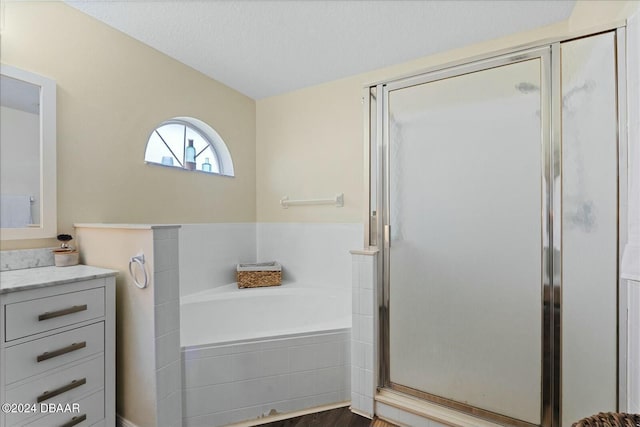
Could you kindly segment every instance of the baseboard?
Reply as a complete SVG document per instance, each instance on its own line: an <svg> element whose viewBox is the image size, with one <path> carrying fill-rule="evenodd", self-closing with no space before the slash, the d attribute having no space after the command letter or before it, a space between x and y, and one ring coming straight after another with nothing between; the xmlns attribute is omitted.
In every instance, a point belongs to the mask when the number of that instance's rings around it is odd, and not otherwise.
<svg viewBox="0 0 640 427"><path fill-rule="evenodd" d="M116 414L116 427L138 427L137 425L129 421L123 417L118 414Z"/></svg>

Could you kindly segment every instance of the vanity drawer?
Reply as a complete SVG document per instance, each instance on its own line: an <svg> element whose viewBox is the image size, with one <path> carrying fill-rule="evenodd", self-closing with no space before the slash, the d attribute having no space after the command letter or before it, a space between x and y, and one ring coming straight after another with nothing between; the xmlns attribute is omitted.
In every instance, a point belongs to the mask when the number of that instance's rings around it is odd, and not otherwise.
<svg viewBox="0 0 640 427"><path fill-rule="evenodd" d="M80 328L9 347L5 351L6 368L5 383L7 385L26 378L83 358L94 354L101 353L104 349L104 323L100 322Z"/></svg>
<svg viewBox="0 0 640 427"><path fill-rule="evenodd" d="M26 427L51 427L55 426L66 427L84 427L92 425L104 418L104 393L102 390L78 401L79 407L79 412L75 413L52 413L37 420L24 425Z"/></svg>
<svg viewBox="0 0 640 427"><path fill-rule="evenodd" d="M35 404L39 406L40 403L75 403L81 398L104 387L104 355L66 369L57 371L49 375L16 387L7 389L5 397L7 402ZM33 414L9 413L6 417L7 425L12 425Z"/></svg>
<svg viewBox="0 0 640 427"><path fill-rule="evenodd" d="M53 296L5 305L5 340L9 341L87 320L103 316L105 311L104 287Z"/></svg>

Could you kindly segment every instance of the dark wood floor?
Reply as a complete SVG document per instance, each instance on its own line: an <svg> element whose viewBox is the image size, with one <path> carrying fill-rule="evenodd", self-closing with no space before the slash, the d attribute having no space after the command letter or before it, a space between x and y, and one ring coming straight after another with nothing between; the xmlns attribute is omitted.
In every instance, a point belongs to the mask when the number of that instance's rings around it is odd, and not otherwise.
<svg viewBox="0 0 640 427"><path fill-rule="evenodd" d="M344 407L335 409L306 415L298 417L269 423L261 425L260 427L369 427L372 421L364 417L355 414L350 411L348 407Z"/></svg>

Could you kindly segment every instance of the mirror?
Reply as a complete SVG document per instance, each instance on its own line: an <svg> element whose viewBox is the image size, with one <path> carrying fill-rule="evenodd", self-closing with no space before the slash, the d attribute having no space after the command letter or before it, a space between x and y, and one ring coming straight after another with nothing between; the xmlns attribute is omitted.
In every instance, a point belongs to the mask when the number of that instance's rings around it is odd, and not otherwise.
<svg viewBox="0 0 640 427"><path fill-rule="evenodd" d="M56 215L56 84L53 80L18 68L2 64L0 70L0 231L2 240L29 239L52 237L56 235L57 220Z"/></svg>

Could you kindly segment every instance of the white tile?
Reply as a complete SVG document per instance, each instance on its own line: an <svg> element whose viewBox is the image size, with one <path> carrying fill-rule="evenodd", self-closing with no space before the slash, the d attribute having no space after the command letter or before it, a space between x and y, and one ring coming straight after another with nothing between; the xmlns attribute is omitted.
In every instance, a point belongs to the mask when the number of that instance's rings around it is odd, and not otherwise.
<svg viewBox="0 0 640 427"><path fill-rule="evenodd" d="M366 344L362 342L358 342L356 347L357 349L357 355L356 353L357 359L357 366L360 368L365 368L365 354L366 348L365 346Z"/></svg>
<svg viewBox="0 0 640 427"><path fill-rule="evenodd" d="M353 391L351 393L351 407L357 410L361 410L360 394Z"/></svg>
<svg viewBox="0 0 640 427"><path fill-rule="evenodd" d="M290 411L298 411L310 408L317 406L315 396L310 396L302 398L293 399L289 401L289 405Z"/></svg>
<svg viewBox="0 0 640 427"><path fill-rule="evenodd" d="M195 417L199 416L227 410L235 403L232 396L233 386L228 384L224 384L192 389L187 389L183 391L184 401L183 399L184 409L184 413L186 417Z"/></svg>
<svg viewBox="0 0 640 427"><path fill-rule="evenodd" d="M355 287L353 287L352 292L352 314L360 314L360 292L359 288Z"/></svg>
<svg viewBox="0 0 640 427"><path fill-rule="evenodd" d="M361 329L360 320L362 316L363 315L357 314L353 314L352 316L352 320L351 339L357 341L361 340Z"/></svg>
<svg viewBox="0 0 640 427"><path fill-rule="evenodd" d="M181 372L181 366L180 361L176 361L162 368L157 370L156 375L156 382L157 398L162 399L175 392L181 391L182 387Z"/></svg>
<svg viewBox="0 0 640 427"><path fill-rule="evenodd" d="M368 343L364 343L362 344L363 352L363 356L364 362L362 366L366 369L371 370L373 370L373 362L374 356L373 345Z"/></svg>
<svg viewBox="0 0 640 427"><path fill-rule="evenodd" d="M374 337L373 336L373 316L360 316L360 339L364 342L373 344Z"/></svg>
<svg viewBox="0 0 640 427"><path fill-rule="evenodd" d="M360 280L361 272L361 268L362 264L356 259L355 258L352 262L352 285L353 289L360 289L361 283L361 278ZM356 255L352 255L354 258L358 256Z"/></svg>
<svg viewBox="0 0 640 427"><path fill-rule="evenodd" d="M317 362L316 367L320 368L343 365L344 361L346 349L346 344L343 342L337 342L329 342L316 345L317 350L316 352Z"/></svg>
<svg viewBox="0 0 640 427"><path fill-rule="evenodd" d="M272 401L280 401L288 399L289 395L289 375L279 375L264 378L262 385L262 397L261 395L262 404Z"/></svg>
<svg viewBox="0 0 640 427"><path fill-rule="evenodd" d="M180 326L179 308L179 304L178 300L174 300L161 304L155 306L155 337L163 335L171 331L179 330Z"/></svg>
<svg viewBox="0 0 640 427"><path fill-rule="evenodd" d="M233 356L233 377L235 381L259 378L264 376L262 368L260 352L256 351L257 352L250 352L237 354Z"/></svg>
<svg viewBox="0 0 640 427"><path fill-rule="evenodd" d="M373 398L374 394L373 379L373 372L370 370L366 370L365 368L364 373L364 390L363 394L368 397Z"/></svg>
<svg viewBox="0 0 640 427"><path fill-rule="evenodd" d="M177 269L179 265L179 258L178 241L174 239L166 239L162 240L154 240L154 272L159 272L171 269Z"/></svg>
<svg viewBox="0 0 640 427"><path fill-rule="evenodd" d="M214 224L184 224L180 230L179 245L181 296L228 284L235 282L236 264L243 262L256 262L256 223L216 223Z"/></svg>
<svg viewBox="0 0 640 427"><path fill-rule="evenodd" d="M360 289L360 312L362 315L371 316L373 315L373 290L369 289Z"/></svg>
<svg viewBox="0 0 640 427"><path fill-rule="evenodd" d="M305 346L291 347L289 350L289 357L290 371L295 372L315 369L316 365L316 351L317 349L316 345L307 345Z"/></svg>
<svg viewBox="0 0 640 427"><path fill-rule="evenodd" d="M182 427L220 427L232 423L232 411L225 411L223 412L219 412L196 417L183 418L183 422Z"/></svg>
<svg viewBox="0 0 640 427"><path fill-rule="evenodd" d="M156 369L160 369L167 365L180 359L180 350L179 331L174 331L155 339L156 347Z"/></svg>
<svg viewBox="0 0 640 427"><path fill-rule="evenodd" d="M349 250L362 245L363 224L311 223L257 223L257 258L263 260L277 259L283 266L283 279L296 281L311 286L328 286L346 289L351 287L351 257ZM298 248L304 248L303 252Z"/></svg>
<svg viewBox="0 0 640 427"><path fill-rule="evenodd" d="M337 391L341 389L343 382L343 371L342 367L330 367L332 368L319 369L317 370L316 389L316 394L322 394Z"/></svg>
<svg viewBox="0 0 640 427"><path fill-rule="evenodd" d="M310 371L306 371L289 374L289 388L290 390L289 399L297 399L310 396L316 394L316 387L317 373L314 369Z"/></svg>
<svg viewBox="0 0 640 427"><path fill-rule="evenodd" d="M352 393L357 392L357 393L361 393L362 392L359 388L358 369L358 368L352 366L350 370L350 386Z"/></svg>
<svg viewBox="0 0 640 427"><path fill-rule="evenodd" d="M371 397L363 396L360 401L361 405L361 410L367 414L372 415L373 415L374 400ZM411 427L415 427L417 426L413 426Z"/></svg>
<svg viewBox="0 0 640 427"><path fill-rule="evenodd" d="M270 339L265 341L261 341L259 348L261 350L284 349L293 346L299 345L303 345L308 343L312 343L311 341L304 343L298 343L295 338L280 338L276 339Z"/></svg>
<svg viewBox="0 0 640 427"><path fill-rule="evenodd" d="M234 354L234 345L214 345L212 346L203 347L197 348L190 348L182 350L182 358L185 360L193 360L201 358L214 357L216 356Z"/></svg>
<svg viewBox="0 0 640 427"><path fill-rule="evenodd" d="M289 372L289 352L287 348L281 349L265 350L260 352L263 374L266 376L285 374Z"/></svg>
<svg viewBox="0 0 640 427"><path fill-rule="evenodd" d="M350 348L350 356L349 363L353 365L354 364L356 363L357 345L357 341L356 341L352 339L349 344Z"/></svg>
<svg viewBox="0 0 640 427"><path fill-rule="evenodd" d="M366 374L365 370L361 368L357 368L358 374L358 386L359 390L358 391L361 396L366 396Z"/></svg>
<svg viewBox="0 0 640 427"><path fill-rule="evenodd" d="M331 392L329 393L328 393L317 395L314 398L316 405L316 406L325 405L336 403L340 403L340 393L338 392Z"/></svg>
<svg viewBox="0 0 640 427"><path fill-rule="evenodd" d="M179 291L179 274L177 268L160 272L154 273L153 277L154 277L152 284L154 292L154 301L156 305L161 304L178 299Z"/></svg>
<svg viewBox="0 0 640 427"><path fill-rule="evenodd" d="M315 335L316 339L315 343L338 342L348 340L350 336L349 331L345 331L341 332L335 332L319 334Z"/></svg>
<svg viewBox="0 0 640 427"><path fill-rule="evenodd" d="M153 228L153 234L154 240L174 239L178 239L180 227L164 227L162 228Z"/></svg>
<svg viewBox="0 0 640 427"><path fill-rule="evenodd" d="M313 344L318 343L322 334L312 334L314 335L297 336L299 337L287 338L290 342L289 347L301 346Z"/></svg>
<svg viewBox="0 0 640 427"><path fill-rule="evenodd" d="M181 393L177 391L158 401L158 414L157 425L160 427L173 427L181 425L182 415L182 408Z"/></svg>
<svg viewBox="0 0 640 427"><path fill-rule="evenodd" d="M214 357L201 359L187 360L184 361L184 382L185 388L191 388L230 382L233 381L233 356L228 355Z"/></svg>
<svg viewBox="0 0 640 427"><path fill-rule="evenodd" d="M258 352L261 350L262 344L261 342L244 342L246 343L232 344L230 346L230 354L234 354L250 352Z"/></svg>
<svg viewBox="0 0 640 427"><path fill-rule="evenodd" d="M271 401L286 400L289 394L289 379L287 375L282 375L232 383L231 390L231 396L234 407L246 407L265 404Z"/></svg>
<svg viewBox="0 0 640 427"><path fill-rule="evenodd" d="M262 405L253 405L255 406L241 408L230 411L227 411L229 423L235 423L251 420L259 418L262 414Z"/></svg>
<svg viewBox="0 0 640 427"><path fill-rule="evenodd" d="M373 279L374 275L372 257L367 257L367 262L362 265L360 276L360 287L363 289L373 289Z"/></svg>

